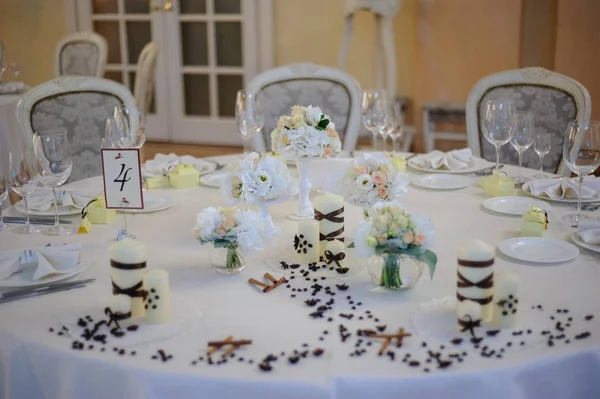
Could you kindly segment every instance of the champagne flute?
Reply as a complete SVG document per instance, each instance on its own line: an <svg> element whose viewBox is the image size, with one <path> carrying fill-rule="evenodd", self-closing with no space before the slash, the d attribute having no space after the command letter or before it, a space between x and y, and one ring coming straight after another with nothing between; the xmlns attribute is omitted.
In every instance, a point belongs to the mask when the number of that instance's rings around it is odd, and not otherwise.
<svg viewBox="0 0 600 399"><path fill-rule="evenodd" d="M35 189L38 183L39 169L35 156L31 148L27 148L20 152L8 152L9 159L10 171L9 182L11 189L23 199L26 213L26 223L13 229L12 231L19 234L30 234L39 232L39 229L29 223L29 212L27 200L30 195Z"/></svg>
<svg viewBox="0 0 600 399"><path fill-rule="evenodd" d="M236 95L235 116L239 133L243 141L244 151L244 156L253 151L253 147L252 143L256 135L259 134L263 127L265 122L261 99L255 93L249 93L244 90L239 90Z"/></svg>
<svg viewBox="0 0 600 399"><path fill-rule="evenodd" d="M522 176L522 161L523 153L533 144L534 126L534 120L533 115L529 112L515 112L515 132L513 137L510 142L511 146L517 151L519 160L519 174L515 182L521 186L525 180Z"/></svg>
<svg viewBox="0 0 600 399"><path fill-rule="evenodd" d="M546 177L546 175L543 170L544 164L544 156L550 152L551 146L551 135L548 133L536 133L534 140L534 150L538 155L540 159L540 173L533 177L537 179L542 179Z"/></svg>
<svg viewBox="0 0 600 399"><path fill-rule="evenodd" d="M5 201L8 196L8 183L6 179L4 177L0 176L0 231L3 231L9 228L9 226L3 222L3 218L2 209L1 207L3 202Z"/></svg>
<svg viewBox="0 0 600 399"><path fill-rule="evenodd" d="M500 158L500 148L511 140L515 130L514 121L515 108L513 102L506 100L488 100L486 105L485 120L484 126L487 140L495 146L496 150L496 174L499 170Z"/></svg>
<svg viewBox="0 0 600 399"><path fill-rule="evenodd" d="M600 165L600 122L592 121L586 124L580 124L576 121L571 121L567 128L566 135L563 142L563 158L569 169L574 173L578 175L578 197L577 214L571 214L563 216L563 220L569 223L573 227L578 227L580 220L590 218L581 214L581 188L585 176L594 172Z"/></svg>
<svg viewBox="0 0 600 399"><path fill-rule="evenodd" d="M38 164L40 165L40 174L38 179L41 184L52 189L54 201L55 221L55 225L44 230L45 234L57 236L75 233L72 229L68 229L60 225L58 214L58 197L56 189L67 181L72 171L73 164L66 130L61 129L36 132L33 139L34 149Z"/></svg>
<svg viewBox="0 0 600 399"><path fill-rule="evenodd" d="M372 146L374 151L380 151L379 135L373 119L377 104L386 99L387 95L385 89L380 90L369 90L363 91L361 109L361 113L364 126L372 133Z"/></svg>
<svg viewBox="0 0 600 399"><path fill-rule="evenodd" d="M379 151L383 152L387 152L387 138L390 132L393 128L393 119L391 116L391 111L392 103L389 101L382 100L375 103L368 117L371 124L375 127L376 133L382 138L381 144L379 147Z"/></svg>
<svg viewBox="0 0 600 399"><path fill-rule="evenodd" d="M401 151L403 132L403 117L400 108L395 106L397 104L393 104L389 114L390 125L389 128L389 135L392 141L392 152L399 152Z"/></svg>

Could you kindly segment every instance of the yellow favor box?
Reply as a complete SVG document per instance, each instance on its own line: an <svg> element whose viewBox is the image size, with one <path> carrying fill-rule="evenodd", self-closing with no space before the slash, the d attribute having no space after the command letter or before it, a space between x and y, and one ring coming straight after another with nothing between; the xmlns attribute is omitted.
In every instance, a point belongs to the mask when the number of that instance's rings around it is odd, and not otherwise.
<svg viewBox="0 0 600 399"><path fill-rule="evenodd" d="M150 177L145 180L145 185L146 189L152 189L165 188L169 186L169 178L166 176L159 176L155 177Z"/></svg>
<svg viewBox="0 0 600 399"><path fill-rule="evenodd" d="M88 217L87 216L83 218L81 223L78 229L77 234L88 234L91 229L91 224Z"/></svg>
<svg viewBox="0 0 600 399"><path fill-rule="evenodd" d="M197 186L199 185L199 179L200 175L194 165L190 165L178 164L173 169L168 176L171 187L176 188L185 188Z"/></svg>
<svg viewBox="0 0 600 399"><path fill-rule="evenodd" d="M514 188L515 184L514 180L506 176L497 174L493 174L493 175L481 178L480 185L487 194L491 196L514 196Z"/></svg>
<svg viewBox="0 0 600 399"><path fill-rule="evenodd" d="M406 167L407 163L405 158L403 157L391 155L389 157L393 168L398 170L401 172L406 172Z"/></svg>
<svg viewBox="0 0 600 399"><path fill-rule="evenodd" d="M529 211L523 214L521 222L521 232L522 236L527 237L543 237L543 232L547 229L548 221L547 213L542 209L536 206L532 205Z"/></svg>
<svg viewBox="0 0 600 399"><path fill-rule="evenodd" d="M103 196L98 196L93 202L89 203L86 209L87 217L92 224L106 224L111 222L115 218L116 214L116 209L106 209L105 204L105 200Z"/></svg>

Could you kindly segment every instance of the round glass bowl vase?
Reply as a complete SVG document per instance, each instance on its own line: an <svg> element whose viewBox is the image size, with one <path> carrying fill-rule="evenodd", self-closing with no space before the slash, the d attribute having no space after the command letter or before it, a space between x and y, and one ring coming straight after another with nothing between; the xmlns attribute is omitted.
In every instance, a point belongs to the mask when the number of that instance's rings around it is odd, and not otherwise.
<svg viewBox="0 0 600 399"><path fill-rule="evenodd" d="M385 254L381 255L374 255L368 258L367 268L372 281L380 287L388 290L397 291L406 290L412 288L422 276L425 264L411 257L400 254Z"/></svg>
<svg viewBox="0 0 600 399"><path fill-rule="evenodd" d="M213 269L218 273L224 275L232 275L240 273L246 265L246 261L241 255L238 250L237 244L232 244L232 245L221 247L215 247L214 245L210 247L210 259Z"/></svg>

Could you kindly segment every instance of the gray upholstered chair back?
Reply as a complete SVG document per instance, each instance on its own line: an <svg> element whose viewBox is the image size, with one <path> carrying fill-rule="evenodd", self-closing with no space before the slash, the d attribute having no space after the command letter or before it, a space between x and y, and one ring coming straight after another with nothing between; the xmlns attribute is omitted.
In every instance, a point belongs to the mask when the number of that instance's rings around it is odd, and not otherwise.
<svg viewBox="0 0 600 399"><path fill-rule="evenodd" d="M511 99L517 110L532 112L534 117L535 132L552 134L552 146L550 152L544 159L544 171L565 175L568 171L562 159L562 148L563 140L569 121L576 120L581 123L588 123L591 112L591 101L588 91L578 82L566 76L541 68L533 67L506 71L484 77L477 82L469 94L466 107L467 131L469 146L474 153L490 161L495 161L495 147L485 139L483 125L487 99ZM502 147L500 161L509 164L518 164L518 155L510 143ZM540 168L539 159L532 146L523 155L523 166L538 169Z"/></svg>
<svg viewBox="0 0 600 399"><path fill-rule="evenodd" d="M95 76L99 77L103 76L107 60L107 53L108 49L106 40L98 34L93 32L78 32L64 38L58 43L55 56L56 57L55 76L69 75L88 76L92 77Z"/></svg>

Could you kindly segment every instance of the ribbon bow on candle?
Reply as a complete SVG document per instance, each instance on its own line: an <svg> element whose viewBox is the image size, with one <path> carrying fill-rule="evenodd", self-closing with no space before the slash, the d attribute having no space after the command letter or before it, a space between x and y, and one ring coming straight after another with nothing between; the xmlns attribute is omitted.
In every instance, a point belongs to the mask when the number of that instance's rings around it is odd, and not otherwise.
<svg viewBox="0 0 600 399"><path fill-rule="evenodd" d="M344 223L344 217L336 217L344 213L344 207L341 208L335 211L329 213L325 215L316 209L314 211L314 218L318 221L320 221L324 219L330 221L334 223Z"/></svg>
<svg viewBox="0 0 600 399"><path fill-rule="evenodd" d="M334 255L330 250L326 250L324 253L328 265L334 262L335 262L338 268L342 267L342 265L338 262L340 262L345 259L345 254L344 252L340 252Z"/></svg>
<svg viewBox="0 0 600 399"><path fill-rule="evenodd" d="M109 328L113 322L117 328L120 328L120 325L118 323L119 320L124 320L129 318L133 315L132 314L131 312L124 313L120 312L113 312L109 307L105 307L105 314L109 317L109 321L108 321L107 325Z"/></svg>
<svg viewBox="0 0 600 399"><path fill-rule="evenodd" d="M337 240L343 242L344 242L344 237L336 237L340 235L344 232L344 227L343 227L338 230L325 235L322 233L320 233L320 238L319 236L320 241L330 241Z"/></svg>
<svg viewBox="0 0 600 399"><path fill-rule="evenodd" d="M470 315L466 315L463 319L458 319L458 323L462 328L461 332L469 331L473 337L476 337L474 332L474 328L482 326L481 325L481 319L473 321Z"/></svg>
<svg viewBox="0 0 600 399"><path fill-rule="evenodd" d="M144 299L148 296L148 292L142 289L143 281L140 282L130 287L126 288L122 288L117 285L114 281L112 281L113 291L113 295L117 295L122 294L126 295L132 298L136 297L140 297Z"/></svg>
<svg viewBox="0 0 600 399"><path fill-rule="evenodd" d="M476 287L482 289L488 289L493 287L493 274L489 274L488 276L476 283L474 283L467 279L459 272L457 272L458 281L457 283L457 287L462 288Z"/></svg>

